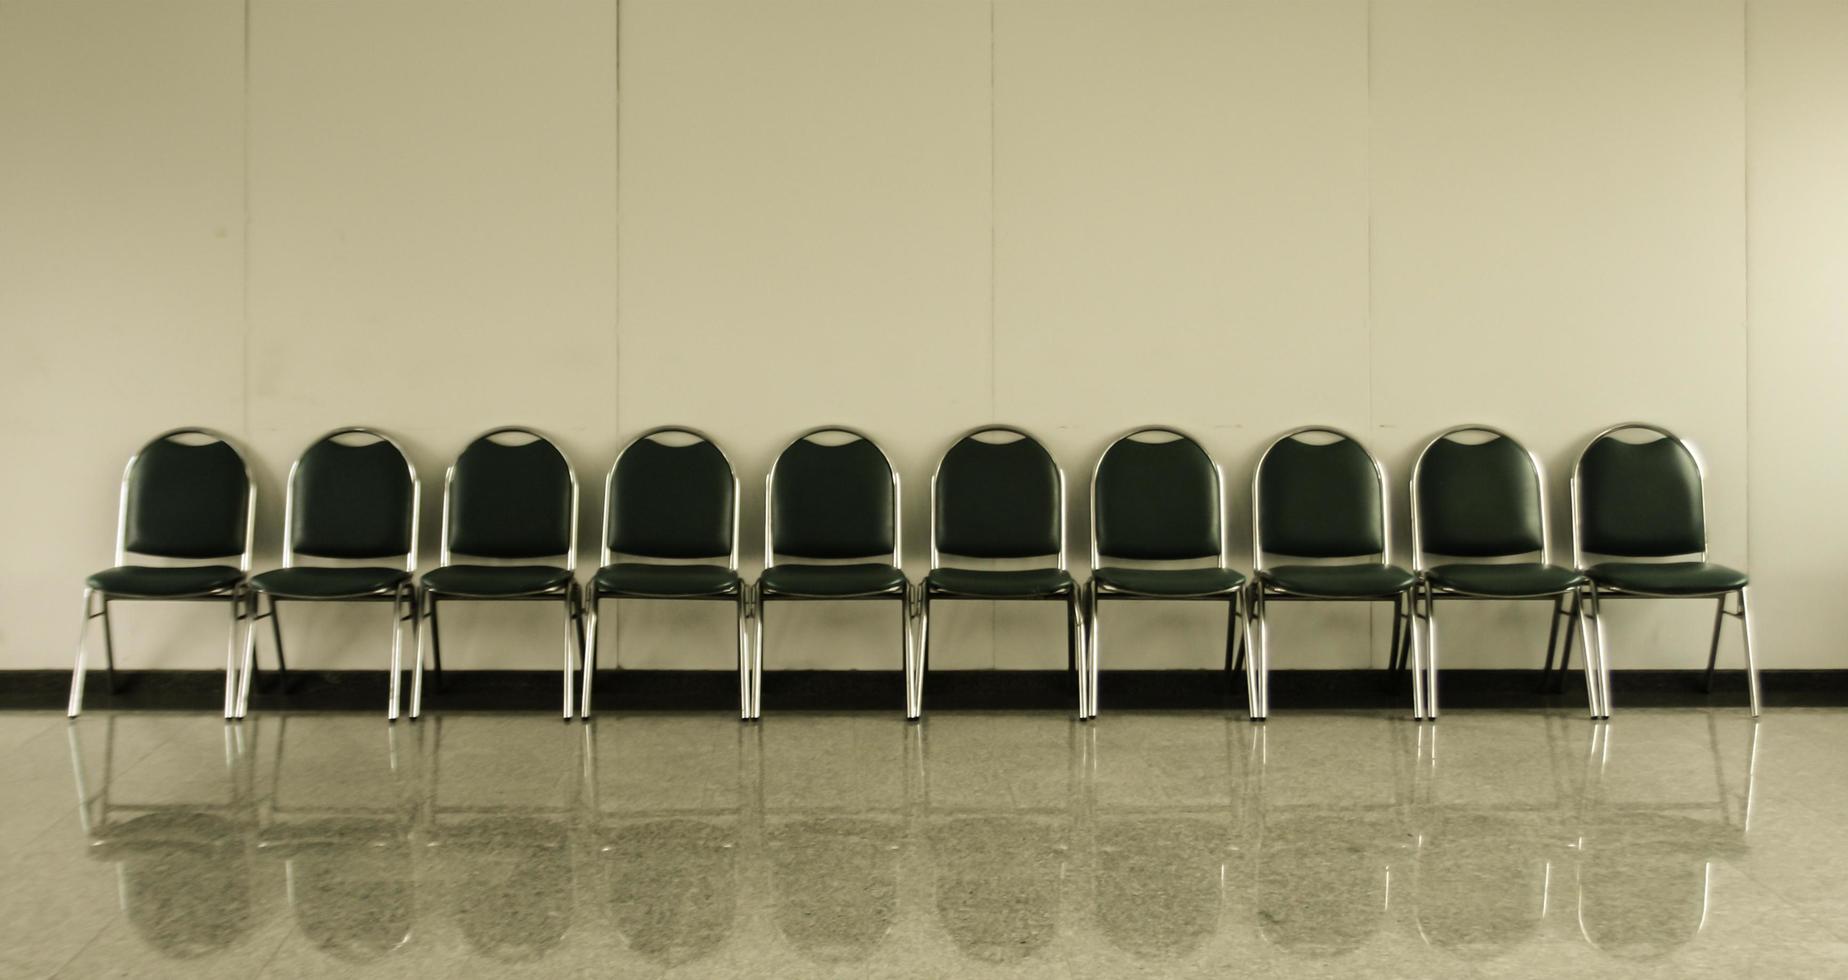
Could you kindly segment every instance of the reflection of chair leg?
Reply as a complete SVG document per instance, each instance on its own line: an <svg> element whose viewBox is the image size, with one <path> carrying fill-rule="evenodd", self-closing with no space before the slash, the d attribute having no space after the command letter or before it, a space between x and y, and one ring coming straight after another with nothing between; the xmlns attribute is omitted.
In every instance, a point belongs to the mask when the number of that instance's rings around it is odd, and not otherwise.
<svg viewBox="0 0 1848 980"><path fill-rule="evenodd" d="M1726 614L1726 602L1727 596L1722 595L1717 601L1711 637L1709 662L1706 669L1704 681L1704 689L1707 693L1711 693L1715 674L1722 625Z"/></svg>
<svg viewBox="0 0 1848 980"><path fill-rule="evenodd" d="M1753 717L1758 717L1761 712L1761 693L1758 667L1752 645L1752 620L1749 603L1749 587L1742 587L1739 591L1740 618L1742 622L1744 654L1746 663L1750 709Z"/></svg>
<svg viewBox="0 0 1848 980"><path fill-rule="evenodd" d="M585 599L584 624L583 673L578 706L579 719L587 719L591 716L592 706L593 678L597 672L601 597L594 584Z"/></svg>
<svg viewBox="0 0 1848 980"><path fill-rule="evenodd" d="M84 690L86 642L89 624L93 616L91 609L95 591L87 587L83 590L82 601L82 614L79 637L76 646L75 658L66 716L73 718L77 717L81 711Z"/></svg>

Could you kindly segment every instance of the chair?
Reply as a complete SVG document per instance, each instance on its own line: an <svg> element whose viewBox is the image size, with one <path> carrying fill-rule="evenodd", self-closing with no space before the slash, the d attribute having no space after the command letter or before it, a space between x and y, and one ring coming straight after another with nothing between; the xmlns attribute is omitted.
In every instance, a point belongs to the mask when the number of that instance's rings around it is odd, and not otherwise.
<svg viewBox="0 0 1848 980"><path fill-rule="evenodd" d="M1066 602L1069 611L1068 668L1079 676L1079 704L1084 704L1083 614L1079 601L1080 590L1066 567L1065 474L1044 446L1024 430L1004 425L987 425L962 434L944 454L932 479L930 516L931 570L923 580L918 599L920 641L915 676L907 676L907 718L920 718L929 657L929 614L931 599L1046 600ZM1004 568L942 568L941 557L947 555L990 560L1056 559L1052 567ZM1011 441L991 441L983 436L1012 436Z"/></svg>
<svg viewBox="0 0 1848 980"><path fill-rule="evenodd" d="M1414 573L1389 562L1390 533L1385 474L1377 459L1349 434L1326 426L1305 426L1280 435L1260 454L1253 480L1253 612L1256 625L1255 649L1261 652L1259 696L1263 709L1268 710L1268 672L1270 661L1266 608L1269 601L1391 601L1394 609L1392 658L1400 658L1404 643L1410 642L1415 680L1423 672L1420 653L1411 618L1417 588ZM1424 717L1422 684L1413 683L1414 715ZM1312 560L1272 566L1265 560L1272 555ZM1310 442L1304 436L1322 436L1326 441Z"/></svg>
<svg viewBox="0 0 1848 980"><path fill-rule="evenodd" d="M114 566L89 576L83 592L83 611L67 713L73 719L81 713L85 678L86 640L91 619L102 618L109 689L116 690L112 636L108 614L110 601L220 601L228 603L231 619L225 668L224 718L236 717L237 631L244 618L244 587L251 560L256 491L243 453L225 436L204 428L179 428L159 434L128 460L121 483ZM182 564L127 564L130 555L175 561ZM236 554L237 565L223 563Z"/></svg>
<svg viewBox="0 0 1848 980"><path fill-rule="evenodd" d="M756 655L751 669L749 718L761 718L763 629L767 602L772 599L811 600L898 600L903 612L901 619L906 677L915 675L913 640L910 627L912 589L901 568L900 478L885 453L863 433L841 426L823 426L804 432L782 450L766 478L765 568L756 585ZM820 436L843 441L818 442Z"/></svg>
<svg viewBox="0 0 1848 980"><path fill-rule="evenodd" d="M1664 427L1631 421L1599 432L1578 456L1571 480L1574 564L1589 580L1583 611L1594 627L1587 633L1587 668L1594 664L1599 675L1600 717L1610 717L1611 677L1601 616L1601 600L1614 598L1714 598L1717 602L1706 680L1711 689L1724 617L1741 620L1751 713L1755 718L1761 711L1759 670L1752 648L1748 574L1708 561L1703 468L1692 447ZM1619 435L1655 435L1650 441L1628 442ZM1727 611L1727 599L1737 595L1737 611ZM1587 554L1607 559L1587 565Z"/></svg>
<svg viewBox="0 0 1848 980"><path fill-rule="evenodd" d="M317 602L390 602L393 610L387 719L395 721L399 715L403 624L409 622L416 633L416 589L412 578L416 562L420 485L415 469L397 442L376 430L355 426L334 430L315 441L291 466L286 492L282 567L250 578L249 607L237 716L245 718L255 669L256 623L269 618L281 678L288 676L277 607L281 600ZM346 564L297 564L300 556L330 560ZM268 598L268 612L261 611L261 599Z"/></svg>
<svg viewBox="0 0 1848 980"><path fill-rule="evenodd" d="M563 718L573 718L573 639L582 647L582 591L575 577L579 490L571 464L553 442L530 428L511 426L489 430L470 443L446 472L439 566L422 576L421 590L428 635L439 684L442 676L438 608L440 600L493 601L560 601L564 606ZM420 716L424 658L420 649L413 672L411 718ZM488 560L476 563L452 563L453 554ZM563 566L541 561L563 556Z"/></svg>
<svg viewBox="0 0 1848 980"><path fill-rule="evenodd" d="M1080 717L1095 718L1098 712L1101 651L1100 606L1103 600L1224 601L1229 605L1225 650L1225 670L1238 670L1245 644L1237 638L1245 615L1245 576L1229 567L1229 545L1224 522L1223 472L1193 437L1167 426L1144 426L1125 433L1107 447L1095 464L1091 489L1091 579L1086 591L1088 679L1081 685ZM1245 671L1251 719L1262 719L1261 692L1251 670ZM1212 567L1197 564L1204 559L1216 560Z"/></svg>
<svg viewBox="0 0 1848 980"><path fill-rule="evenodd" d="M732 601L736 605L741 716L749 718L751 670L745 625L750 599L739 573L739 483L730 460L709 437L693 429L665 425L643 432L619 452L606 478L600 567L592 579L588 595L584 677L580 700L580 717L590 717L601 600L622 598Z"/></svg>
<svg viewBox="0 0 1848 980"><path fill-rule="evenodd" d="M1576 622L1584 575L1552 562L1543 470L1538 459L1511 436L1491 426L1471 424L1453 427L1436 435L1421 450L1414 465L1411 483L1413 570L1419 577L1425 628L1424 718L1438 717L1438 654L1436 608L1438 598L1473 600L1551 600L1553 606L1544 673L1550 672L1566 599L1571 599L1571 622ZM1595 717L1597 708L1597 685L1592 671L1587 670L1587 697ZM1475 560L1428 564L1431 555ZM1475 443L1461 440L1469 436L1488 437Z"/></svg>

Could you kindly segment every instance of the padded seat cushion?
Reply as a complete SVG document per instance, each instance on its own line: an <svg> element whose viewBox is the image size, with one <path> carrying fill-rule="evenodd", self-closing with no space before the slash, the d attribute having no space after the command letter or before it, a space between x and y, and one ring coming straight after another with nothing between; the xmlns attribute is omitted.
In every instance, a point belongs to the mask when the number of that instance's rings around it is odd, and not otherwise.
<svg viewBox="0 0 1848 980"><path fill-rule="evenodd" d="M1113 593L1146 596L1177 598L1226 595L1235 592L1245 584L1247 578L1236 570L1211 567L1174 569L1107 567L1095 569L1091 582L1103 594Z"/></svg>
<svg viewBox="0 0 1848 980"><path fill-rule="evenodd" d="M1746 573L1715 563L1689 561L1664 563L1610 562L1593 565L1588 570L1589 577L1600 586L1607 586L1626 591L1667 595L1696 595L1726 591L1745 587L1750 582Z"/></svg>
<svg viewBox="0 0 1848 980"><path fill-rule="evenodd" d="M231 588L243 578L243 572L235 566L218 565L173 567L124 565L90 575L85 584L110 596L160 598L173 598L209 594Z"/></svg>
<svg viewBox="0 0 1848 980"><path fill-rule="evenodd" d="M563 567L534 565L496 566L457 564L434 569L423 576L423 585L434 593L459 597L498 598L543 594L564 588L572 580L572 573Z"/></svg>
<svg viewBox="0 0 1848 980"><path fill-rule="evenodd" d="M725 566L704 564L672 564L618 563L600 569L592 579L595 594L667 598L723 596L735 595L742 585L738 573Z"/></svg>
<svg viewBox="0 0 1848 980"><path fill-rule="evenodd" d="M1416 579L1411 572L1396 565L1365 563L1333 565L1283 565L1262 571L1259 578L1267 586L1297 595L1327 598L1344 598L1389 597L1408 589Z"/></svg>
<svg viewBox="0 0 1848 980"><path fill-rule="evenodd" d="M889 564L859 563L838 565L786 564L773 566L764 570L758 582L762 594L820 598L849 598L902 593L907 582L902 570Z"/></svg>
<svg viewBox="0 0 1848 980"><path fill-rule="evenodd" d="M1055 568L1041 569L1003 570L939 568L930 572L926 578L927 587L934 595L993 598L1061 596L1075 587L1074 579L1067 571Z"/></svg>
<svg viewBox="0 0 1848 980"><path fill-rule="evenodd" d="M324 599L364 596L380 593L388 593L411 578L409 572L388 567L296 567L270 571L251 577L251 588L276 596Z"/></svg>
<svg viewBox="0 0 1848 980"><path fill-rule="evenodd" d="M1434 566L1425 573L1429 581L1438 588L1478 595L1505 597L1540 596L1561 593L1584 583L1585 576L1569 568L1536 562L1493 564L1477 563L1451 563Z"/></svg>

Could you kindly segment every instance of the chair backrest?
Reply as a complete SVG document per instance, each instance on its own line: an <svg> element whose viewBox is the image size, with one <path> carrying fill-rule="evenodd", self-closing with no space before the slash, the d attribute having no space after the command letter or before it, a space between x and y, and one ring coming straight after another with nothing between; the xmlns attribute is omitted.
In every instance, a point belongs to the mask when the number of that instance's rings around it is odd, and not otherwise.
<svg viewBox="0 0 1848 980"><path fill-rule="evenodd" d="M728 557L730 568L738 567L739 488L735 471L727 455L704 433L680 426L662 426L643 433L621 449L606 478L602 564L609 564L615 554L667 559ZM677 436L685 442L663 441Z"/></svg>
<svg viewBox="0 0 1848 980"><path fill-rule="evenodd" d="M242 452L226 437L211 430L191 427L171 430L155 437L130 458L124 471L118 516L116 564L124 564L129 554L178 559L207 559L240 555L240 569L249 570L255 505L255 487Z"/></svg>
<svg viewBox="0 0 1848 980"><path fill-rule="evenodd" d="M1536 457L1508 434L1489 426L1472 424L1446 429L1427 443L1415 461L1411 483L1414 569L1423 569L1425 553L1462 557L1503 557L1539 553L1542 561L1551 563L1542 466ZM1471 434L1487 435L1486 441L1463 442L1457 437Z"/></svg>
<svg viewBox="0 0 1848 980"><path fill-rule="evenodd" d="M1306 558L1386 557L1389 528L1384 471L1376 459L1350 434L1327 426L1305 426L1279 436L1260 454L1253 480L1253 566L1261 569L1266 554ZM1308 442L1302 437L1319 434L1332 438L1326 442Z"/></svg>
<svg viewBox="0 0 1848 980"><path fill-rule="evenodd" d="M511 426L494 429L476 438L462 451L446 475L441 562L448 564L452 553L499 559L530 559L566 555L567 567L575 569L578 485L569 461L548 438L529 428ZM508 443L507 437L523 437L529 441Z"/></svg>
<svg viewBox="0 0 1848 980"><path fill-rule="evenodd" d="M1059 569L1066 567L1065 540L1064 473L1042 443L1023 430L1004 425L988 425L960 435L940 460L932 482L931 529L932 568L936 568L941 553L985 559L1028 558L1055 554ZM1013 435L1010 441L992 441L982 436Z"/></svg>
<svg viewBox="0 0 1848 980"><path fill-rule="evenodd" d="M886 454L867 435L843 426L823 426L804 432L783 449L766 478L765 565L774 564L778 555L815 559L844 559L889 554L894 565L900 564L900 479ZM844 436L846 441L821 443L822 436Z"/></svg>
<svg viewBox="0 0 1848 980"><path fill-rule="evenodd" d="M1105 449L1094 468L1091 491L1091 553L1093 569L1106 557L1150 561L1175 561L1215 557L1223 568L1228 560L1225 552L1223 478L1220 469L1198 442L1182 431L1164 426L1143 426L1122 435ZM1164 441L1149 441L1154 434L1172 437Z"/></svg>
<svg viewBox="0 0 1848 980"><path fill-rule="evenodd" d="M354 426L334 430L317 439L291 466L285 501L284 567L293 566L296 554L335 559L403 558L407 570L415 570L420 484L414 467L397 442L377 430Z"/></svg>
<svg viewBox="0 0 1848 980"><path fill-rule="evenodd" d="M1704 504L1704 473L1696 455L1683 440L1662 427L1633 421L1615 426L1598 433L1578 456L1571 479L1575 562L1581 564L1586 553L1623 557L1663 557L1696 554L1704 559L1707 546ZM1652 433L1658 438L1644 442L1626 442L1618 434Z"/></svg>

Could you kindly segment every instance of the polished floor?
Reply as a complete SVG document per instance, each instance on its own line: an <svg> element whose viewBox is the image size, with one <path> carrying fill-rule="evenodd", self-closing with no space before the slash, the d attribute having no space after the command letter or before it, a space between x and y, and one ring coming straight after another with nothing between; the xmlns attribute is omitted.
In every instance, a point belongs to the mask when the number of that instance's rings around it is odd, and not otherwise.
<svg viewBox="0 0 1848 980"><path fill-rule="evenodd" d="M1777 710L1755 725L1741 710L1634 710L1597 726L1569 712L1454 712L1434 726L1373 713L1278 714L1266 726L1208 713L1112 714L1085 726L1053 713L938 713L917 727L885 715L774 715L753 727L719 715L634 714L576 726L538 715L451 715L393 727L366 715L262 716L231 727L212 717L165 714L0 714L0 976L783 977L1477 977L1848 977L1848 710Z"/></svg>

